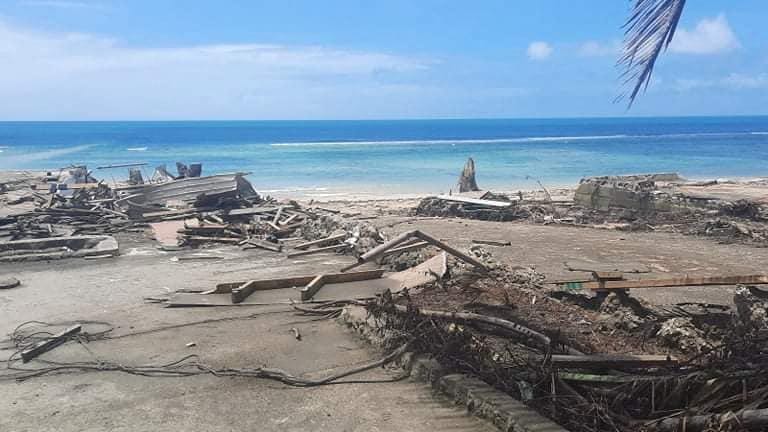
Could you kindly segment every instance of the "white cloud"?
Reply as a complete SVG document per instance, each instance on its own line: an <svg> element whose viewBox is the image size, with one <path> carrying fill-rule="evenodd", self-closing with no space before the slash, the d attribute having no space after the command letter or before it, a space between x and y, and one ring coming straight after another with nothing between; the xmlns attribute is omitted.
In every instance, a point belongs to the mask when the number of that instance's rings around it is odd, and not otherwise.
<svg viewBox="0 0 768 432"><path fill-rule="evenodd" d="M351 51L319 46L290 46L267 44L217 44L160 48L130 47L112 38L80 33L47 33L10 25L0 20L0 98L0 119L50 118L55 119L86 118L271 118L332 117L331 100L359 109L361 105L349 104L360 97L362 88L379 88L395 77L415 76L430 68L432 61L377 52Z"/></svg>
<svg viewBox="0 0 768 432"><path fill-rule="evenodd" d="M596 41L586 41L578 47L578 54L585 57L590 57L613 56L618 55L621 51L621 43L618 41L613 41L609 43L604 43Z"/></svg>
<svg viewBox="0 0 768 432"><path fill-rule="evenodd" d="M540 41L535 41L530 43L527 49L527 54L530 59L535 60L544 60L550 57L553 51L552 46L546 42Z"/></svg>
<svg viewBox="0 0 768 432"><path fill-rule="evenodd" d="M678 29L670 46L671 52L690 54L716 54L731 51L739 48L740 44L735 34L731 28L725 16L721 14L716 17L711 19L703 19L697 23L693 30L687 30L683 28Z"/></svg>

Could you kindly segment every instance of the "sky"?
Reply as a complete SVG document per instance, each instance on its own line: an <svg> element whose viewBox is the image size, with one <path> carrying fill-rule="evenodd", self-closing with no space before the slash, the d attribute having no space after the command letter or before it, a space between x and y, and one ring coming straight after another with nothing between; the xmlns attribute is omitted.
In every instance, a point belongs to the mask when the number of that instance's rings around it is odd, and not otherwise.
<svg viewBox="0 0 768 432"><path fill-rule="evenodd" d="M768 4L763 0L688 0L674 44L659 61L649 90L628 111L626 103L613 102L622 89L617 62L630 0L461 0L217 0L0 0L0 120L171 120L194 119L356 119L744 115L768 114Z"/></svg>

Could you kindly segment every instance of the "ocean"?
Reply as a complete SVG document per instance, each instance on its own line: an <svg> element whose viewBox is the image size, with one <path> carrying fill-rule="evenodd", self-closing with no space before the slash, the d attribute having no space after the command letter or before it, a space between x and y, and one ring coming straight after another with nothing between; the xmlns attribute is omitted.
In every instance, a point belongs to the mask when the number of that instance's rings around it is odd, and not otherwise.
<svg viewBox="0 0 768 432"><path fill-rule="evenodd" d="M247 171L257 190L276 196L332 198L353 195L400 195L446 192L453 187L467 157L475 158L478 182L481 188L507 191L535 187L538 181L552 187L576 184L583 176L676 172L689 179L750 178L768 175L768 117L692 117L688 118L593 118L565 119L341 121L191 121L169 122L0 122L0 169L56 169L73 164L87 164L96 177L110 181L127 177L127 168L97 170L98 166L146 161L145 177L150 176L155 166L165 163L175 173L175 161L203 163L203 174Z"/></svg>

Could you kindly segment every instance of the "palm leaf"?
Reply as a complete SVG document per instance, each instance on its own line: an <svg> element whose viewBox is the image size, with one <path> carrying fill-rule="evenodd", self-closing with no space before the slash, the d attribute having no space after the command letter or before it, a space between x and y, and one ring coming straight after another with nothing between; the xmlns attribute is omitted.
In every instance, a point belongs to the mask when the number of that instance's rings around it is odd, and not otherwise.
<svg viewBox="0 0 768 432"><path fill-rule="evenodd" d="M617 64L625 68L621 76L624 86L629 89L618 96L617 101L628 97L630 108L641 89L645 91L649 84L654 66L660 53L669 46L672 40L685 4L686 0L634 0L631 14L624 26L625 32L623 52Z"/></svg>

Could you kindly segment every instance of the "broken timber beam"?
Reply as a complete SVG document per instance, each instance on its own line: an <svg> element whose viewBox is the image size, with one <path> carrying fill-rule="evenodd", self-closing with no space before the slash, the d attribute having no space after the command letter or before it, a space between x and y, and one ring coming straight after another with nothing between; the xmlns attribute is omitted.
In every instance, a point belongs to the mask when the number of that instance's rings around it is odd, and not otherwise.
<svg viewBox="0 0 768 432"><path fill-rule="evenodd" d="M22 350L21 356L23 363L25 363L46 352L62 344L67 341L69 337L80 332L81 330L81 325L75 325L55 335L49 339L40 342L34 346L23 351Z"/></svg>
<svg viewBox="0 0 768 432"><path fill-rule="evenodd" d="M385 270L374 270L372 271L366 271L350 273L323 274L316 277L301 290L301 301L306 301L311 300L316 293L326 284L331 283L339 283L354 282L381 278Z"/></svg>
<svg viewBox="0 0 768 432"><path fill-rule="evenodd" d="M470 264L484 272L488 271L487 267L477 260L434 238L418 230L414 230L405 232L391 240L367 252L359 257L357 262L340 270L344 272L370 261L384 254L389 250L405 242L414 237L418 238L439 248L449 253L457 258Z"/></svg>
<svg viewBox="0 0 768 432"><path fill-rule="evenodd" d="M280 206L276 212L272 221L273 224L277 224L279 221L283 211L284 207L282 206Z"/></svg>
<svg viewBox="0 0 768 432"><path fill-rule="evenodd" d="M316 277L308 284L302 289L300 293L301 297L301 301L307 301L311 299L320 289L324 284L324 277L326 276L321 274Z"/></svg>
<svg viewBox="0 0 768 432"><path fill-rule="evenodd" d="M299 217L299 213L294 213L284 220L278 222L278 226L283 226L288 225L292 222L297 218Z"/></svg>
<svg viewBox="0 0 768 432"><path fill-rule="evenodd" d="M292 258L307 255L324 252L337 250L345 248L349 248L351 245L345 243L323 247L307 250L296 252L291 253L287 255L288 258Z"/></svg>
<svg viewBox="0 0 768 432"><path fill-rule="evenodd" d="M305 286L317 278L317 275L305 276L275 279L255 280L244 282L235 282L219 284L209 293L231 293L232 303L240 303L254 292L257 291ZM323 283L338 283L359 281L380 278L384 274L384 270L375 270L371 271L366 271L347 273L336 273L324 274Z"/></svg>
<svg viewBox="0 0 768 432"><path fill-rule="evenodd" d="M424 247L429 245L430 243L423 241L419 241L403 246L391 249L383 253L382 256L388 256L394 254L420 249Z"/></svg>
<svg viewBox="0 0 768 432"><path fill-rule="evenodd" d="M734 276L694 277L689 277L665 279L625 280L609 280L586 282L568 282L559 284L569 289L612 290L620 290L636 288L667 288L697 286L733 285L742 284L749 285L768 284L768 275L738 275Z"/></svg>
<svg viewBox="0 0 768 432"><path fill-rule="evenodd" d="M273 243L267 241L256 239L248 239L246 242L246 247L252 247L259 248L275 252L282 252L282 245Z"/></svg>
<svg viewBox="0 0 768 432"><path fill-rule="evenodd" d="M346 239L347 235L346 233L339 233L341 234L332 235L328 237L322 239L306 242L295 246L295 249L305 249L311 246L321 246Z"/></svg>

